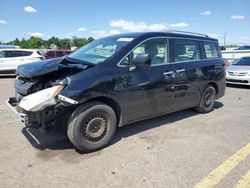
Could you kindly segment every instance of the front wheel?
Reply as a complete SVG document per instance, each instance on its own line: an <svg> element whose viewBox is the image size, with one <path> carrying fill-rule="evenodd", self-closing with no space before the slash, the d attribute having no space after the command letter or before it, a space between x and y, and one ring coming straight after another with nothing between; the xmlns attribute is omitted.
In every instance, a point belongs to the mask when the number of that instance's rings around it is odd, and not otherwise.
<svg viewBox="0 0 250 188"><path fill-rule="evenodd" d="M79 150L85 152L93 151L101 148L107 145L114 135L116 130L117 124L117 120L116 115L113 109L109 106L105 104L98 102L91 102L83 105L77 108L70 117L67 129L67 133L70 140L75 147Z"/></svg>
<svg viewBox="0 0 250 188"><path fill-rule="evenodd" d="M204 91L201 97L199 105L198 106L197 105L195 109L199 112L203 113L207 113L213 111L214 109L215 100L216 92L213 86L208 86Z"/></svg>

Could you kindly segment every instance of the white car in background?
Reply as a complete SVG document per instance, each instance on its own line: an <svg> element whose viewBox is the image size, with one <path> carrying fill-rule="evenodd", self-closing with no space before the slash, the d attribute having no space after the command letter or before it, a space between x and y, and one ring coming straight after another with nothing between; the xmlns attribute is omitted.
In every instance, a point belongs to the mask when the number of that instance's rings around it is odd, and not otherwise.
<svg viewBox="0 0 250 188"><path fill-rule="evenodd" d="M248 85L250 85L250 57L243 57L241 58L229 66L227 67L226 72L226 82L230 84Z"/></svg>
<svg viewBox="0 0 250 188"><path fill-rule="evenodd" d="M38 50L20 49L0 49L0 75L14 75L17 67L22 64L23 64L31 62L38 61L45 59Z"/></svg>

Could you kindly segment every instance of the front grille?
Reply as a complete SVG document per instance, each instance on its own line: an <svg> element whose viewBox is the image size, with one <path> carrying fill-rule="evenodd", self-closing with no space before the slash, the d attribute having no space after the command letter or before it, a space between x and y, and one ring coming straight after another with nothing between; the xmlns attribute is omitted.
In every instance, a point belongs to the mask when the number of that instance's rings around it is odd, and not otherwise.
<svg viewBox="0 0 250 188"><path fill-rule="evenodd" d="M244 76L248 75L248 72L238 72L228 71L228 74L231 76Z"/></svg>
<svg viewBox="0 0 250 188"><path fill-rule="evenodd" d="M231 79L227 79L225 80L229 82L240 83L249 83L249 81L247 80L239 80Z"/></svg>

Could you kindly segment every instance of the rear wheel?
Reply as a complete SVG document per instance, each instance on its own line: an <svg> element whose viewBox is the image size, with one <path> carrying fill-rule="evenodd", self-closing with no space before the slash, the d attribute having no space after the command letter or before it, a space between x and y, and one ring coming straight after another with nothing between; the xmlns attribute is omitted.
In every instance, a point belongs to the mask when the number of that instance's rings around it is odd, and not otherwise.
<svg viewBox="0 0 250 188"><path fill-rule="evenodd" d="M112 138L116 130L117 124L116 114L113 109L109 106L105 104L98 102L90 102L92 103L87 103L77 108L73 113L69 120L67 131L68 136L70 140L75 147L81 151L87 152L99 149L107 145Z"/></svg>
<svg viewBox="0 0 250 188"><path fill-rule="evenodd" d="M200 102L198 106L197 105L196 110L202 113L207 113L213 111L214 109L215 100L216 92L214 88L214 87L209 85L204 91L200 100Z"/></svg>

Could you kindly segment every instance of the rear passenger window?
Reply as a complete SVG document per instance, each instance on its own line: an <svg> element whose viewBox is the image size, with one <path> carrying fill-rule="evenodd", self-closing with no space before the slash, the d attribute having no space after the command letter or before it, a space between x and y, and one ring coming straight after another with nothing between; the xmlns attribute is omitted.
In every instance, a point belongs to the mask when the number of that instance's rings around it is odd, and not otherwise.
<svg viewBox="0 0 250 188"><path fill-rule="evenodd" d="M16 55L14 51L6 51L5 54L6 59L7 58L16 57Z"/></svg>
<svg viewBox="0 0 250 188"><path fill-rule="evenodd" d="M174 42L175 60L175 62L186 61L196 60L200 59L200 56L198 42L193 40L179 39L175 39Z"/></svg>
<svg viewBox="0 0 250 188"><path fill-rule="evenodd" d="M218 46L216 43L207 42L203 42L203 44L205 51L206 58L217 58L219 57L219 53Z"/></svg>
<svg viewBox="0 0 250 188"><path fill-rule="evenodd" d="M9 56L12 57L18 57L23 56L23 52L21 51L10 51L10 52Z"/></svg>

